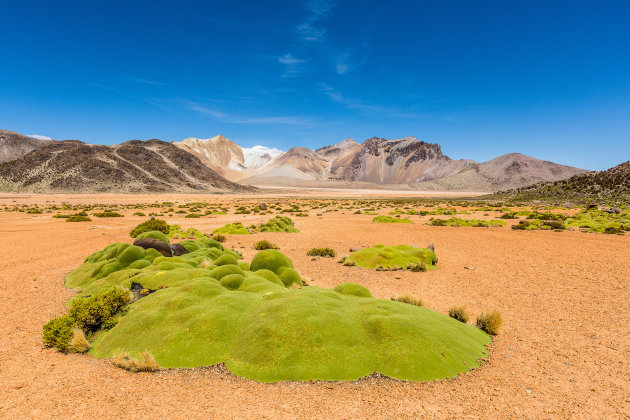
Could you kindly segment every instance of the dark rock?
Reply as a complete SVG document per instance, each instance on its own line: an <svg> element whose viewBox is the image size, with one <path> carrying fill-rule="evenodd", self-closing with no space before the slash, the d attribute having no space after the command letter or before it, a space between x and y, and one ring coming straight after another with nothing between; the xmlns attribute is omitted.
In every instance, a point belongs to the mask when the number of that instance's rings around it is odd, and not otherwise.
<svg viewBox="0 0 630 420"><path fill-rule="evenodd" d="M150 238L142 238L136 240L133 245L141 247L145 249L151 248L156 250L166 257L172 257L172 252L171 247L165 242L158 239Z"/></svg>
<svg viewBox="0 0 630 420"><path fill-rule="evenodd" d="M176 256L180 256L186 254L190 253L189 252L184 246L178 243L174 244L171 244L170 247L173 252L173 255Z"/></svg>

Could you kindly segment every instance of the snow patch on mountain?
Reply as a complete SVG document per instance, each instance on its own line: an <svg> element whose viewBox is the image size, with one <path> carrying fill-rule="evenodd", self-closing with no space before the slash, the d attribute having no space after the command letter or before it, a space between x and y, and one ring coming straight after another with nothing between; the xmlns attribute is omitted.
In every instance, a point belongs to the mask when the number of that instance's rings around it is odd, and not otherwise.
<svg viewBox="0 0 630 420"><path fill-rule="evenodd" d="M283 151L275 148L269 148L265 146L258 145L250 148L242 148L243 153L244 157L244 167L251 169L256 169L261 167L267 164L277 156L283 153Z"/></svg>

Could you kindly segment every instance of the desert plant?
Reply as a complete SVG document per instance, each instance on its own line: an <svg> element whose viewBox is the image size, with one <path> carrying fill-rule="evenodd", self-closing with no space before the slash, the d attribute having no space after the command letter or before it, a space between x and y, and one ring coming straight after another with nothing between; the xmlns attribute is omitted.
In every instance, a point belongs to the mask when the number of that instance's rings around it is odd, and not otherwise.
<svg viewBox="0 0 630 420"><path fill-rule="evenodd" d="M467 323L469 316L465 307L461 306L452 306L449 310L449 316L463 323Z"/></svg>
<svg viewBox="0 0 630 420"><path fill-rule="evenodd" d="M424 307L425 305L424 301L420 298L416 298L415 296L409 295L403 295L405 296L395 297L391 297L391 300L413 305Z"/></svg>
<svg viewBox="0 0 630 420"><path fill-rule="evenodd" d="M325 247L323 248L313 248L308 251L307 251L306 255L308 256L312 256L329 257L333 258L337 255L336 254L334 250L330 248Z"/></svg>
<svg viewBox="0 0 630 420"><path fill-rule="evenodd" d="M215 234L210 238L216 241L221 243L225 242L227 238L225 235L219 234Z"/></svg>
<svg viewBox="0 0 630 420"><path fill-rule="evenodd" d="M476 323L477 327L478 327L489 334L494 335L498 334L498 332L503 322L502 317L499 311L495 310L487 313L482 312L478 317Z"/></svg>
<svg viewBox="0 0 630 420"><path fill-rule="evenodd" d="M96 213L92 214L96 217L102 218L109 217L123 217L123 214L121 214L117 212L109 211L103 211L105 212Z"/></svg>
<svg viewBox="0 0 630 420"><path fill-rule="evenodd" d="M427 271L427 267L425 263L423 262L419 262L421 263L413 264L409 265L408 268L411 272L425 272Z"/></svg>
<svg viewBox="0 0 630 420"><path fill-rule="evenodd" d="M66 222L76 222L91 221L92 219L86 216L80 215L73 215L67 218L66 217Z"/></svg>
<svg viewBox="0 0 630 420"><path fill-rule="evenodd" d="M278 249L280 248L276 245L266 240L260 240L254 244L254 249L258 250L273 249Z"/></svg>
<svg viewBox="0 0 630 420"><path fill-rule="evenodd" d="M116 288L99 295L91 296L87 298L75 299L72 303L69 310L69 316L79 328L88 333L93 333L100 329L104 323L114 316L125 306L131 302L131 298L129 292L123 289Z"/></svg>
<svg viewBox="0 0 630 420"><path fill-rule="evenodd" d="M158 231L168 235L169 231L169 225L165 221L158 219L154 219L152 220L148 220L136 226L130 233L130 237L135 238L142 233L153 231Z"/></svg>
<svg viewBox="0 0 630 420"><path fill-rule="evenodd" d="M63 352L67 352L73 336L73 332L74 320L68 315L65 315L58 317L51 320L43 326L43 341L45 346L50 347L54 347Z"/></svg>
<svg viewBox="0 0 630 420"><path fill-rule="evenodd" d="M116 366L131 372L152 372L161 369L150 352L146 351L141 354L141 359L131 358L128 353L120 353L114 356L111 362Z"/></svg>
<svg viewBox="0 0 630 420"><path fill-rule="evenodd" d="M88 341L85 336L84 332L80 328L74 327L72 338L69 343L69 350L73 352L80 353L84 353L88 351L91 347Z"/></svg>

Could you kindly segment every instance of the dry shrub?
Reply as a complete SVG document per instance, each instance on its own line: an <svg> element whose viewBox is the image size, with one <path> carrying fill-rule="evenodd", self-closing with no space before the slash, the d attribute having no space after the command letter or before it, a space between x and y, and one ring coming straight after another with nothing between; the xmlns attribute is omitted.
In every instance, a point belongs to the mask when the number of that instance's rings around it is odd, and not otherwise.
<svg viewBox="0 0 630 420"><path fill-rule="evenodd" d="M501 314L496 309L488 313L482 313L478 316L476 324L479 328L483 330L489 334L494 335L498 334L498 332L503 322Z"/></svg>
<svg viewBox="0 0 630 420"><path fill-rule="evenodd" d="M203 259L199 267L202 268L206 268L212 265L213 265L213 261L210 259Z"/></svg>
<svg viewBox="0 0 630 420"><path fill-rule="evenodd" d="M120 353L114 356L111 362L116 366L131 372L151 372L159 370L159 366L150 352L146 351L141 354L141 358L139 359L130 358L129 353Z"/></svg>
<svg viewBox="0 0 630 420"><path fill-rule="evenodd" d="M425 305L424 301L420 298L416 298L415 296L409 295L403 295L405 296L396 297L392 297L391 300L400 302L413 305L424 307Z"/></svg>
<svg viewBox="0 0 630 420"><path fill-rule="evenodd" d="M83 331L79 328L75 327L73 330L73 335L71 340L69 344L69 351L79 353L84 353L90 350L91 346L87 340Z"/></svg>
<svg viewBox="0 0 630 420"><path fill-rule="evenodd" d="M467 323L469 316L464 306L454 306L449 309L449 316L463 323Z"/></svg>

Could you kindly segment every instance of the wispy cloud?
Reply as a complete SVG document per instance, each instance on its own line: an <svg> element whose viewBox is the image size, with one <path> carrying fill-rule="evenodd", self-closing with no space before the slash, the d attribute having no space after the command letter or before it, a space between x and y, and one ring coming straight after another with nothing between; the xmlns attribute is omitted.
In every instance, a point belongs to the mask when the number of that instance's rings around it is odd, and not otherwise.
<svg viewBox="0 0 630 420"><path fill-rule="evenodd" d="M27 135L27 137L29 137L34 138L40 140L52 140L52 138L51 137L40 135L35 134L31 135Z"/></svg>
<svg viewBox="0 0 630 420"><path fill-rule="evenodd" d="M244 124L268 124L287 125L310 126L314 122L310 119L298 116L251 116L230 114L216 109L210 108L197 104L189 104L189 109L227 123Z"/></svg>
<svg viewBox="0 0 630 420"><path fill-rule="evenodd" d="M326 29L321 26L321 20L330 13L334 6L334 3L330 0L311 0L306 5L309 14L306 20L297 26L297 31L304 40L310 42L319 41L323 39L326 33Z"/></svg>
<svg viewBox="0 0 630 420"><path fill-rule="evenodd" d="M141 84L157 86L166 86L166 83L161 82L153 80L141 78L133 77L124 77L123 80L134 83Z"/></svg>
<svg viewBox="0 0 630 420"><path fill-rule="evenodd" d="M407 119L419 119L428 117L428 115L406 110L401 110L397 108L392 108L380 105L367 104L361 101L346 97L342 93L328 85L324 84L320 90L333 101L342 105L346 108L369 112L379 113L387 117Z"/></svg>
<svg viewBox="0 0 630 420"><path fill-rule="evenodd" d="M301 66L306 60L295 57L290 53L285 54L285 55L278 58L279 63L285 66L285 71L281 77L293 77L301 71Z"/></svg>

